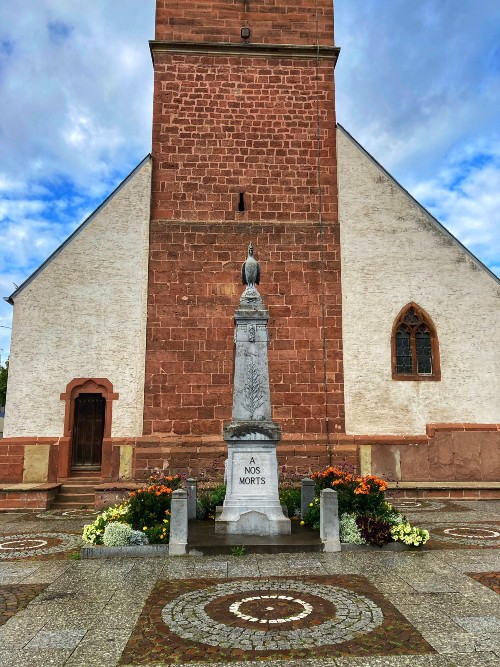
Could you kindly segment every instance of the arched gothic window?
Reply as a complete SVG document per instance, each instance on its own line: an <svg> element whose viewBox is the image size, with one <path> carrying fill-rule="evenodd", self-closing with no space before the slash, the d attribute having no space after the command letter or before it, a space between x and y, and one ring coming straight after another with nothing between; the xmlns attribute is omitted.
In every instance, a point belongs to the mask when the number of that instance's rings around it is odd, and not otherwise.
<svg viewBox="0 0 500 667"><path fill-rule="evenodd" d="M396 319L393 327L392 340L392 377L396 380L411 380L415 381L428 380L441 380L438 339L435 327L427 313L416 304L412 302L403 308Z"/></svg>

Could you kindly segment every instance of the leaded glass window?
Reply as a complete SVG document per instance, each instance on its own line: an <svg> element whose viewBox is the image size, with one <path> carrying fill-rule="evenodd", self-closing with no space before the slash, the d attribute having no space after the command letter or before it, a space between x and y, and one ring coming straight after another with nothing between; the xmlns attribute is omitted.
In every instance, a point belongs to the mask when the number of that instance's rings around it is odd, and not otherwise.
<svg viewBox="0 0 500 667"><path fill-rule="evenodd" d="M424 311L413 303L405 307L400 313L395 323L393 331L393 379L440 379L437 336L434 325Z"/></svg>
<svg viewBox="0 0 500 667"><path fill-rule="evenodd" d="M410 333L403 324L398 330L396 336L397 373L412 373L412 355Z"/></svg>

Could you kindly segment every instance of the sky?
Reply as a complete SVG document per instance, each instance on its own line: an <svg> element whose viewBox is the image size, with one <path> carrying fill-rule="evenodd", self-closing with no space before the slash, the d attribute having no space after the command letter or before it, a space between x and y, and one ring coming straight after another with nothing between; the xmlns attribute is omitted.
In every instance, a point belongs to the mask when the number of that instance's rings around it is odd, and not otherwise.
<svg viewBox="0 0 500 667"><path fill-rule="evenodd" d="M152 68L147 40L154 38L154 0L0 0L0 296L9 296L99 204L151 149ZM335 0L335 42L342 49L336 71L337 119L377 160L491 270L500 276L500 2L496 0ZM0 358L3 363L9 352L12 306L0 300Z"/></svg>

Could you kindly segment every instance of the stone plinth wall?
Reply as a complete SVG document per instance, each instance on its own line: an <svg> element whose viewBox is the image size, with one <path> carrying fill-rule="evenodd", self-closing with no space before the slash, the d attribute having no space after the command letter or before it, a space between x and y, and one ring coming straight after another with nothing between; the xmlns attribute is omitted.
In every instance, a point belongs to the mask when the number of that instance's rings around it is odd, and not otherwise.
<svg viewBox="0 0 500 667"><path fill-rule="evenodd" d="M250 1L247 6L243 0L209 0L203 3L185 2L173 2L169 0L157 0L156 23L156 39L178 41L225 42L242 43L241 27L245 25L251 27L251 37L248 43L314 44L316 39L316 0L261 0L257 3ZM319 40L321 44L331 44L333 40L333 4L331 0L318 0L319 27Z"/></svg>
<svg viewBox="0 0 500 667"><path fill-rule="evenodd" d="M24 482L28 483L39 482L51 482L57 480L57 463L60 438L38 437L21 437L17 438L4 438L0 440L0 482Z"/></svg>
<svg viewBox="0 0 500 667"><path fill-rule="evenodd" d="M445 481L456 482L500 482L500 424L433 424L428 426L426 436L357 436L356 440L361 444L362 471L366 474L371 473L392 481L417 482Z"/></svg>
<svg viewBox="0 0 500 667"><path fill-rule="evenodd" d="M50 508L58 492L59 488L59 484L24 485L19 484L10 486L0 486L0 510L12 510L16 509L25 510L45 510ZM19 488L24 486L34 488Z"/></svg>
<svg viewBox="0 0 500 667"><path fill-rule="evenodd" d="M307 476L330 465L343 465L362 474L375 474L391 482L416 483L415 489L425 491L427 483L448 482L457 485L476 482L482 486L500 481L500 424L434 424L428 426L426 435L412 436L391 436L339 435L330 437L330 447L324 436L305 435L287 436L279 443L277 451L281 478L294 478ZM227 450L222 438L211 436L199 437L186 435L181 437L145 436L138 438L105 438L103 451L107 460L103 459L102 480L118 482L111 489L125 490L132 482L146 480L152 468L158 468L208 481L222 479ZM26 481L26 470L30 473L32 483L54 482L61 478L57 469L60 440L44 438L22 439L5 439L0 442L0 454L14 450L17 463L5 465L0 482L11 483ZM29 464L30 461L46 461L46 467L40 468L38 480ZM35 447L49 447L49 456L34 456ZM403 492L410 497L417 495L413 488ZM486 490L480 494L476 497L488 497ZM435 492L430 488L426 492L430 496Z"/></svg>

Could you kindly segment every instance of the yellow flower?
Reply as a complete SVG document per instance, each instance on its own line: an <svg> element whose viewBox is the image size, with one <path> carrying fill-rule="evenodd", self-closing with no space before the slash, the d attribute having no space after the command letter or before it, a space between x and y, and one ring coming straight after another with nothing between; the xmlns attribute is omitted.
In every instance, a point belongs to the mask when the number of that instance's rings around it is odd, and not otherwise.
<svg viewBox="0 0 500 667"><path fill-rule="evenodd" d="M313 507L313 503L310 503L309 506L312 507Z"/></svg>
<svg viewBox="0 0 500 667"><path fill-rule="evenodd" d="M143 530L147 530L147 526L145 526L144 525Z"/></svg>
<svg viewBox="0 0 500 667"><path fill-rule="evenodd" d="M302 521L300 523L301 526L305 525L305 523L306 522Z"/></svg>

